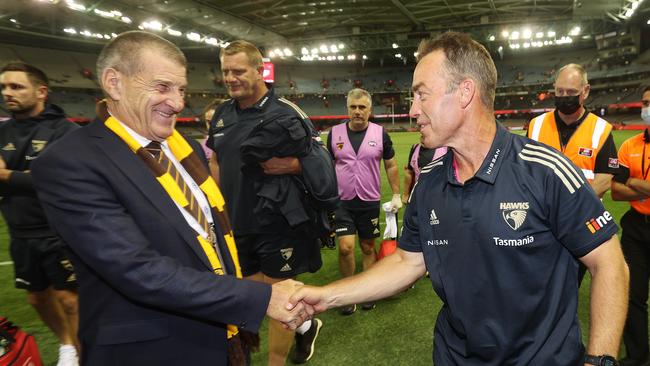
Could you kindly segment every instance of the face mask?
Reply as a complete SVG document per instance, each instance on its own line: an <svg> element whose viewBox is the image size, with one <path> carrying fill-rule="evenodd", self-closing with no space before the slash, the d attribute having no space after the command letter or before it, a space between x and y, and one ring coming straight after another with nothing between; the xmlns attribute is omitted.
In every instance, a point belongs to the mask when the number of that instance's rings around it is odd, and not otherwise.
<svg viewBox="0 0 650 366"><path fill-rule="evenodd" d="M566 115L569 115L574 113L581 107L579 99L579 95L574 96L555 96L555 106L557 110Z"/></svg>
<svg viewBox="0 0 650 366"><path fill-rule="evenodd" d="M641 117L642 119L646 125L650 125L650 107L643 107L641 110Z"/></svg>

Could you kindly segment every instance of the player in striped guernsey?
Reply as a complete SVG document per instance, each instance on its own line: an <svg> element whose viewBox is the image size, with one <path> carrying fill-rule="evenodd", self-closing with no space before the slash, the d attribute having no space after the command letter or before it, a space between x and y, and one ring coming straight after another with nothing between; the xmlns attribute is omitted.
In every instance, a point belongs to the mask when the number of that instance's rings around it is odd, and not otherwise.
<svg viewBox="0 0 650 366"><path fill-rule="evenodd" d="M524 137L511 134L494 120L493 107L496 83L496 68L487 50L464 33L447 32L433 40L423 41L418 50L418 61L413 78L414 101L411 112L420 127L422 145L431 148L446 146L452 151L422 171L406 209L398 250L361 275L336 282L323 288L301 287L289 301L293 304L302 301L313 305L316 310L384 297L401 290L428 270L434 289L444 303L435 325L433 358L436 365L553 365L572 366L594 361L584 357L587 352L599 361L605 355L617 355L626 311L628 274L613 221L604 222L600 229L593 232L584 224L591 218L609 215L576 166L554 149ZM577 314L578 300L578 262L585 263L592 275L590 338L587 350L582 344Z"/></svg>

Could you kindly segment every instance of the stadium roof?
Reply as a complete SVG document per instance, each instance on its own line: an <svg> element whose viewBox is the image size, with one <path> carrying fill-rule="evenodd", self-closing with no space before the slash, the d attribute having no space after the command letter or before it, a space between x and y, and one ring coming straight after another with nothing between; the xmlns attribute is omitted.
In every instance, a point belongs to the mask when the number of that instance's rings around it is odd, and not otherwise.
<svg viewBox="0 0 650 366"><path fill-rule="evenodd" d="M324 45L330 54L332 44L338 53L375 54L397 51L412 52L420 40L450 29L470 32L494 51L512 42L513 33L525 33L528 29L531 40L537 34L553 32L556 38L567 35L578 27L578 33L572 38L575 43L588 42L593 46L593 36L625 28L630 20L646 12L648 5L641 0L432 0L275 0L71 0L0 0L0 38L3 42L95 52L114 34L141 27L158 32L179 45L187 54L214 55L216 48L231 40L243 38L263 47L268 51L290 49L292 60Z"/></svg>

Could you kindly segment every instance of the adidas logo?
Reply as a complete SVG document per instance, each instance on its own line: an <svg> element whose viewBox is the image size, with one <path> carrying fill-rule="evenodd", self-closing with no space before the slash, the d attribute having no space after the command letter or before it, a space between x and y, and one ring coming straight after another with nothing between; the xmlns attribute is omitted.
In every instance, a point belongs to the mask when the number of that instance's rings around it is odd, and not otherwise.
<svg viewBox="0 0 650 366"><path fill-rule="evenodd" d="M288 263L284 265L280 270L282 272L291 271L292 269L289 265Z"/></svg>
<svg viewBox="0 0 650 366"><path fill-rule="evenodd" d="M15 145L12 143L10 142L2 148L2 150L7 151L15 151L16 149Z"/></svg>
<svg viewBox="0 0 650 366"><path fill-rule="evenodd" d="M430 223L433 227L433 225L438 225L439 223L439 219L438 219L436 214L434 210L432 208L430 215Z"/></svg>

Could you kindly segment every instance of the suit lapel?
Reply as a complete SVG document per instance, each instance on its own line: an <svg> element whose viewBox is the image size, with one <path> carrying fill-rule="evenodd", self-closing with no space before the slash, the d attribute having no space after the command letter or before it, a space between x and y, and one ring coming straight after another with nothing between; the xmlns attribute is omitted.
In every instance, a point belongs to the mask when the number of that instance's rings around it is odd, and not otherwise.
<svg viewBox="0 0 650 366"><path fill-rule="evenodd" d="M144 163L130 149L119 137L105 127L103 123L96 121L86 127L90 135L97 138L93 143L114 163L115 167L119 169L148 200L153 207L166 218L170 225L175 228L178 233L201 260L208 269L213 270L207 258L196 238L196 233L188 224L178 208Z"/></svg>

